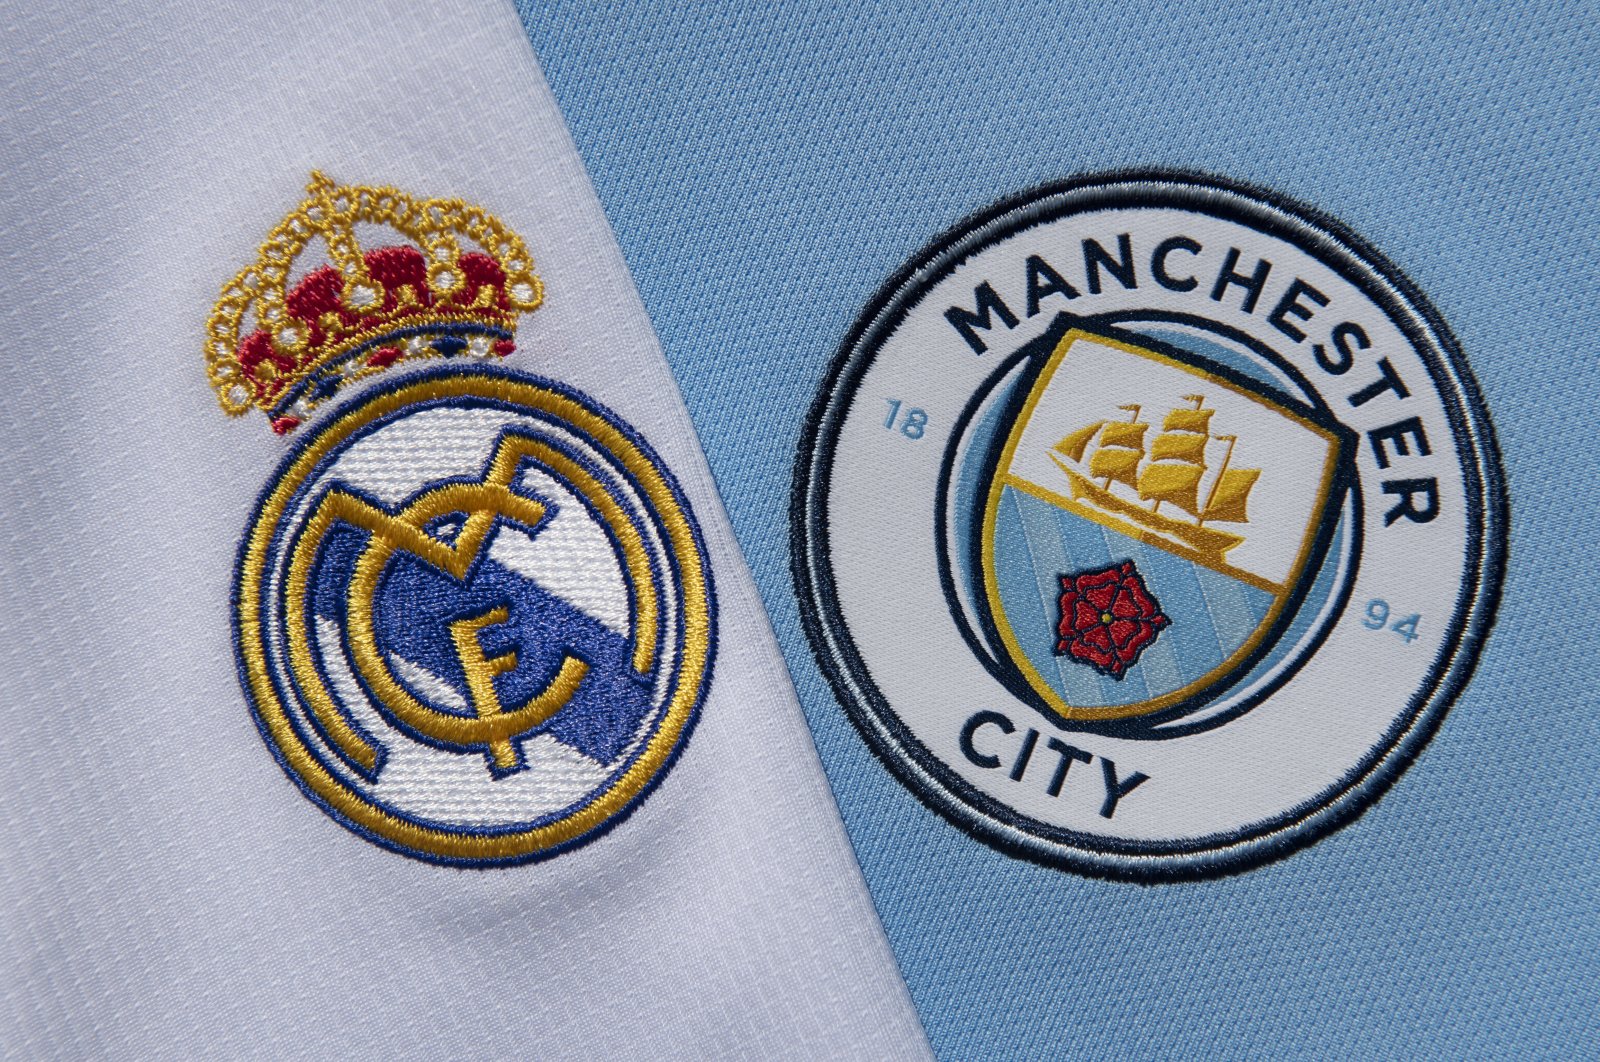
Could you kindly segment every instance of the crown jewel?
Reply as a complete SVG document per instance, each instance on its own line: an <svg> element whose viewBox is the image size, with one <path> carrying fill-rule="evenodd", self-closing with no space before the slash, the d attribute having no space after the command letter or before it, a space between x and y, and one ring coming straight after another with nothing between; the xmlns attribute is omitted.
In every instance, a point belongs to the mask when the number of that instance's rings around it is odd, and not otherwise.
<svg viewBox="0 0 1600 1062"><path fill-rule="evenodd" d="M402 359L466 356L503 357L514 349L512 338L519 315L539 307L544 292L522 240L491 215L458 199L417 200L391 187L341 186L313 171L305 200L274 229L262 245L256 262L226 284L207 326L206 357L209 377L223 409L232 416L257 407L267 414L276 433L286 434L347 383L382 371ZM363 251L356 239L356 225L383 225L411 242ZM296 260L318 237L326 247L326 263L294 274ZM476 249L462 250L463 238Z"/></svg>

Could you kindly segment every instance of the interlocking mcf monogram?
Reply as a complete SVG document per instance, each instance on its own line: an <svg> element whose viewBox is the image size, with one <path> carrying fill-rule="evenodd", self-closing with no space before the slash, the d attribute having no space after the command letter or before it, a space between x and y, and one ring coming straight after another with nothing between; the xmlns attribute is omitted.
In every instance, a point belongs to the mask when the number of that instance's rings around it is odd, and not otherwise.
<svg viewBox="0 0 1600 1062"><path fill-rule="evenodd" d="M526 436L505 436L482 483L451 482L429 490L393 515L337 487L326 494L311 519L290 564L292 599L303 600L314 560L329 530L338 522L366 531L371 539L357 563L348 596L348 633L353 655L363 677L402 724L433 741L464 751L485 748L493 769L504 774L520 768L514 742L542 725L572 698L588 669L583 661L566 654L553 682L516 708L501 705L492 679L517 667L515 652L487 658L478 637L485 628L508 621L509 612L504 606L452 622L451 629L476 714L473 718L440 711L415 697L396 677L378 647L373 618L375 597L382 572L397 552L406 552L458 580L465 580L499 520L508 520L533 534L545 520L545 505L509 489L522 458L566 460L547 445ZM312 709L341 752L370 771L377 766L377 751L348 724L327 695L311 697ZM453 513L466 513L466 520L453 544L442 542L423 530L431 521ZM291 657L306 689L319 690L301 624L294 625L303 642L292 647Z"/></svg>

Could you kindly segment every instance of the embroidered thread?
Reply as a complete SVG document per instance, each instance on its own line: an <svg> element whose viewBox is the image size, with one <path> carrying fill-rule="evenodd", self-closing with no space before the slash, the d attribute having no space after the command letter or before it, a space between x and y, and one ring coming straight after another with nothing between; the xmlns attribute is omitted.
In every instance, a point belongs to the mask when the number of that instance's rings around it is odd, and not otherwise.
<svg viewBox="0 0 1600 1062"><path fill-rule="evenodd" d="M288 434L348 382L371 376L404 359L468 356L489 360L510 354L518 315L538 309L544 291L522 239L490 214L459 199L418 200L393 187L342 186L313 171L305 200L271 231L254 262L226 284L207 324L205 353L209 378L225 413L237 416L254 407L265 412L275 433ZM362 250L356 239L356 225L384 225L412 243ZM318 237L325 243L328 261L295 278L293 267ZM463 238L480 249L463 251Z"/></svg>
<svg viewBox="0 0 1600 1062"><path fill-rule="evenodd" d="M1368 807L1428 740L1469 674L1497 603L1506 504L1490 422L1448 328L1391 262L1335 220L1262 189L1203 175L1151 170L1086 176L1012 196L959 225L902 268L859 315L805 421L795 466L791 560L807 636L834 690L872 748L928 806L1005 851L1087 873L1150 881L1236 872L1310 843ZM882 402L918 413L916 433L887 431Z"/></svg>
<svg viewBox="0 0 1600 1062"><path fill-rule="evenodd" d="M236 643L243 682L263 736L291 778L333 818L375 843L427 861L483 867L545 858L604 832L631 811L681 752L709 684L714 648L714 596L699 531L679 489L640 438L591 399L551 382L485 367L443 368L378 389L321 425L290 454L264 494L241 549L235 594Z"/></svg>
<svg viewBox="0 0 1600 1062"><path fill-rule="evenodd" d="M496 219L459 199L416 200L390 187L344 187L314 172L305 199L269 236L256 263L227 283L206 327L209 377L227 414L261 409L276 434L289 434L346 386L409 360L438 359L434 369L382 381L312 425L264 488L239 549L233 596L234 639L241 682L262 737L290 779L333 820L375 844L429 862L481 868L543 859L592 839L624 820L668 770L688 739L709 684L715 648L714 595L706 550L686 499L644 439L602 405L558 383L484 364L512 354L518 316L540 306L544 292L522 240ZM379 224L411 242L363 249Z"/></svg>
<svg viewBox="0 0 1600 1062"><path fill-rule="evenodd" d="M1060 576L1062 591L1059 603L1060 614L1056 652L1088 666L1119 681L1170 622L1131 560L1110 567Z"/></svg>

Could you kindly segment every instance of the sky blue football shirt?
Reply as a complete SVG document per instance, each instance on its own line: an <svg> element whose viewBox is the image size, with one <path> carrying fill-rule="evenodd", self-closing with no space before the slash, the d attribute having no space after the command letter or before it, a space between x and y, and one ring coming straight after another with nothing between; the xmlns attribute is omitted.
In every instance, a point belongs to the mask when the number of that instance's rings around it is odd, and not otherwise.
<svg viewBox="0 0 1600 1062"><path fill-rule="evenodd" d="M946 4L592 8L566 3L522 6L523 18L667 351L775 625L875 901L935 1049L946 1057L1569 1056L1588 1049L1596 1004L1598 739L1595 478L1597 279L1600 20L1588 5L1390 4ZM1510 488L1510 556L1498 618L1474 677L1414 766L1359 820L1283 860L1215 881L1149 886L1100 881L1014 859L970 838L922 806L871 754L822 677L802 629L788 561L788 512L795 447L830 360L873 291L939 233L999 198L1078 173L1169 166L1263 185L1336 217L1373 243L1430 297L1458 338L1492 415Z"/></svg>

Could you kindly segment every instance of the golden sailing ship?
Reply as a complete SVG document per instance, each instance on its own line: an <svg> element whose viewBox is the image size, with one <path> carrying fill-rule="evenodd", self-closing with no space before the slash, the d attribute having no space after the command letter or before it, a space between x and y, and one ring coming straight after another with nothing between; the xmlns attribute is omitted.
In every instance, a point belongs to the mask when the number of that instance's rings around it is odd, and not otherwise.
<svg viewBox="0 0 1600 1062"><path fill-rule="evenodd" d="M1211 433L1211 419L1216 410L1205 407L1202 395L1184 395L1193 407L1175 407L1165 414L1159 432L1146 443L1151 424L1141 420L1142 410L1137 404L1118 407L1132 415L1126 420L1101 420L1062 437L1049 454L1069 477L1073 497L1134 524L1143 530L1178 543L1213 561L1221 562L1226 552L1244 541L1243 535L1205 525L1209 523L1248 523L1247 505L1262 470L1230 467L1237 436ZM1227 444L1221 462L1202 500L1200 487L1210 469L1206 448L1214 442ZM1113 491L1113 483L1131 488L1148 507Z"/></svg>

